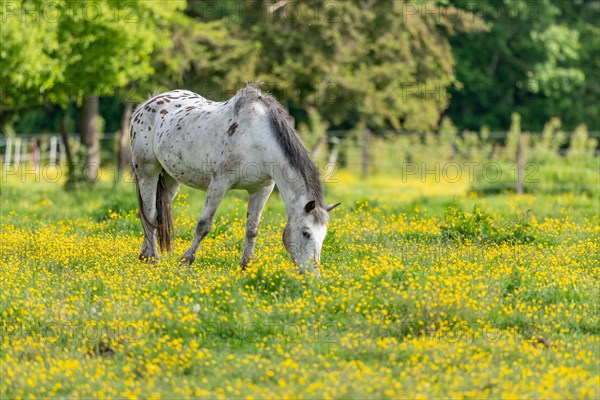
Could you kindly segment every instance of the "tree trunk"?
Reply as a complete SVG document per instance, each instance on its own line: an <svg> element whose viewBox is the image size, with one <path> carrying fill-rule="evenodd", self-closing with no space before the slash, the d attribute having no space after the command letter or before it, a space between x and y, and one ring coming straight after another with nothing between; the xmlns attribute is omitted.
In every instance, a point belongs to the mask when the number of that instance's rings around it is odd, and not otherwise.
<svg viewBox="0 0 600 400"><path fill-rule="evenodd" d="M130 136L130 122L133 109L133 102L125 102L121 122L121 127L119 135L118 150L118 172L120 176L131 161Z"/></svg>
<svg viewBox="0 0 600 400"><path fill-rule="evenodd" d="M99 98L94 94L90 94L84 98L81 109L80 128L80 137L81 143L85 148L87 153L84 166L85 176L89 182L97 182L99 174L100 162L100 147L98 130L99 112Z"/></svg>
<svg viewBox="0 0 600 400"><path fill-rule="evenodd" d="M68 178L66 184L67 188L75 184L75 168L73 160L73 156L70 148L69 139L69 135L66 126L65 120L63 119L60 125L61 135L67 159L67 164Z"/></svg>

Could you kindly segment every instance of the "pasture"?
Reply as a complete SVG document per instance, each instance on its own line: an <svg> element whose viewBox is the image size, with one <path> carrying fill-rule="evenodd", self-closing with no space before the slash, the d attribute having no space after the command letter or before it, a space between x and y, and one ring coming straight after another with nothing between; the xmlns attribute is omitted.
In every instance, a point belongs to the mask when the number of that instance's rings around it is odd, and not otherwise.
<svg viewBox="0 0 600 400"><path fill-rule="evenodd" d="M133 184L105 179L92 191L65 192L59 185L23 175L3 173L1 202L2 216L0 236L2 280L0 311L2 327L0 391L3 397L246 398L458 398L599 398L598 236L600 232L596 199L582 194L496 194L480 197L470 191L468 183L376 177L365 182L346 172L338 172L325 184L326 201L343 202L333 213L322 255L322 278L298 274L280 241L286 215L279 195L275 192L265 207L254 260L245 273L238 269L244 235L246 192L230 192L216 215L215 227L202 244L191 270L179 266L178 259L191 241L204 194L184 187L174 203L175 251L153 266L137 262L142 237Z"/></svg>

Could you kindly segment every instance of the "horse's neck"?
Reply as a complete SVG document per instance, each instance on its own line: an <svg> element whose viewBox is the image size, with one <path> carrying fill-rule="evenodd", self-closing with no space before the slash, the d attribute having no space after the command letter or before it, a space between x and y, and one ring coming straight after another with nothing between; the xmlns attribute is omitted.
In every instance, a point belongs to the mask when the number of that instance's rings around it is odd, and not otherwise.
<svg viewBox="0 0 600 400"><path fill-rule="evenodd" d="M286 165L283 169L277 168L273 175L274 180L277 185L285 205L288 218L302 210L307 202L310 201L306 183L304 179L299 172L292 171L290 166Z"/></svg>

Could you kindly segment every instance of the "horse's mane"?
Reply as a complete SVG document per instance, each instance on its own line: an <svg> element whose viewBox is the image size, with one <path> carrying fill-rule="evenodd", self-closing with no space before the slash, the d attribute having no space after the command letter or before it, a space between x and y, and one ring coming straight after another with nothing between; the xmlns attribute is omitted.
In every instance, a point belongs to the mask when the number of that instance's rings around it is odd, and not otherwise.
<svg viewBox="0 0 600 400"><path fill-rule="evenodd" d="M299 137L293 127L288 113L285 109L271 94L262 92L259 90L260 83L253 82L248 84L237 93L234 108L236 115L245 104L249 104L260 100L267 108L269 112L272 126L276 138L284 153L286 158L294 169L299 172L304 179L307 189L310 195L321 208L324 207L323 200L323 187L318 168L311 159L307 150L302 143Z"/></svg>

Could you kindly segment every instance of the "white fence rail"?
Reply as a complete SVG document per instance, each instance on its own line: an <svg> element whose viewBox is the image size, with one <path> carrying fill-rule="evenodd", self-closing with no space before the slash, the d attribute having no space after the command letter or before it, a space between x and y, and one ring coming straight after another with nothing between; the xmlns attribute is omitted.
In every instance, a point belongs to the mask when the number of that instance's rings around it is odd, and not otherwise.
<svg viewBox="0 0 600 400"><path fill-rule="evenodd" d="M28 163L50 165L64 164L66 161L66 150L61 135L57 133L50 133L48 134L20 135L13 137L4 136L0 135L0 164L5 165L18 165ZM329 145L327 159L331 162L335 163L341 144L346 142L349 132L347 131L333 131L329 133ZM105 133L101 135L101 148L112 148L115 142L115 133ZM490 138L504 139L506 132L491 132ZM600 137L600 132L596 131L588 133L589 137L596 138ZM361 147L360 143L358 142L346 145L354 148ZM366 160L346 160L349 164L363 162ZM79 134L74 134L70 137L75 141L79 139ZM106 157L111 157L110 151L106 151L102 154ZM532 136L537 136L541 133L533 133ZM375 160L368 160L369 165ZM560 149L564 152L567 149Z"/></svg>
<svg viewBox="0 0 600 400"><path fill-rule="evenodd" d="M63 164L66 160L66 154L64 145L60 136L49 136L47 140L47 145L42 143L37 137L14 137L0 138L0 149L3 149L1 158L1 162L6 165L18 165L31 162L38 165L42 160L48 160L49 165Z"/></svg>

